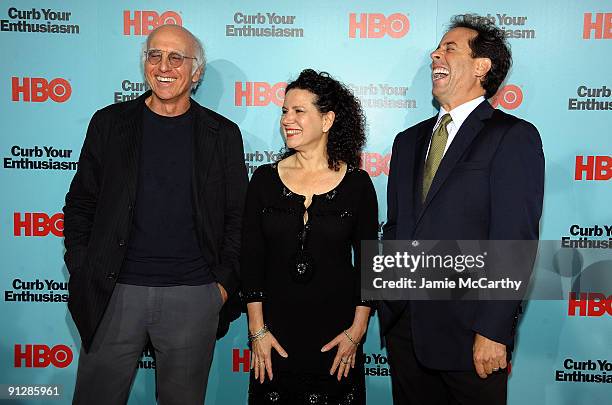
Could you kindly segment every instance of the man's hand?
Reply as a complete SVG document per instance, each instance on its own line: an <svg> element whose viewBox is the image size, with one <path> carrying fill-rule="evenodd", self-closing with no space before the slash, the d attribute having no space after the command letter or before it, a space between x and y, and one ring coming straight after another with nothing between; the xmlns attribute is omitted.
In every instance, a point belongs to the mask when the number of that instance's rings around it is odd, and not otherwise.
<svg viewBox="0 0 612 405"><path fill-rule="evenodd" d="M227 300L228 298L228 295L225 289L220 283L216 283L220 291L222 297L223 303L224 305Z"/></svg>
<svg viewBox="0 0 612 405"><path fill-rule="evenodd" d="M506 360L506 345L496 342L476 333L473 348L473 359L477 374L483 379L488 377L488 375L500 369L505 369L507 365Z"/></svg>

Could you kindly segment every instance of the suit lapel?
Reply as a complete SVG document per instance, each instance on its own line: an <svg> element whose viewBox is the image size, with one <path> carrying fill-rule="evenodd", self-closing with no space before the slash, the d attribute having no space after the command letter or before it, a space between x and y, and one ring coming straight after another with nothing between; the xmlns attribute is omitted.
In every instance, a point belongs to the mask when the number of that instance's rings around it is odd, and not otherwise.
<svg viewBox="0 0 612 405"><path fill-rule="evenodd" d="M197 191L202 190L209 171L211 162L214 160L215 146L218 138L219 126L218 121L209 116L207 112L198 104L193 100L190 102L195 103L196 115L195 113L193 140L193 165L192 188L194 194L197 199Z"/></svg>
<svg viewBox="0 0 612 405"><path fill-rule="evenodd" d="M124 173L128 189L130 201L133 204L136 200L136 191L138 176L138 172L143 132L143 117L144 101L150 93L149 91L139 98L139 102L132 107L124 111L124 119L119 128L119 133L121 144L122 154L124 165Z"/></svg>
<svg viewBox="0 0 612 405"><path fill-rule="evenodd" d="M219 190L206 190L204 185L210 169L211 163L214 159L214 154L217 153L216 147L216 143L218 139L219 125L218 121L211 117L206 110L192 99L193 106L195 109L193 141L192 198L193 209L195 214L198 239L201 249L207 247L213 249L213 254L217 256L215 241L211 239L213 234L206 229L212 229L210 216L214 214L206 207L206 198L201 194L204 192L216 192ZM202 239L202 234L205 239Z"/></svg>
<svg viewBox="0 0 612 405"><path fill-rule="evenodd" d="M442 160L433 180L429 191L416 222L418 224L424 213L427 209L432 200L436 195L456 165L484 125L483 121L490 118L494 110L486 100L479 104L476 108L466 119L459 130L445 154Z"/></svg>

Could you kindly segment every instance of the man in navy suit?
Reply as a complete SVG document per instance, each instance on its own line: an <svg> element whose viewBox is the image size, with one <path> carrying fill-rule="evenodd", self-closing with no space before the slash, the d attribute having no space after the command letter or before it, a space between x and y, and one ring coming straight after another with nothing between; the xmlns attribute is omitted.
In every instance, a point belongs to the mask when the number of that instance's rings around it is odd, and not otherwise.
<svg viewBox="0 0 612 405"><path fill-rule="evenodd" d="M440 107L439 114L398 134L394 142L388 186L388 220L384 228L384 240L537 240L542 209L544 178L544 158L539 133L532 124L491 107L487 99L495 94L511 66L511 54L502 32L486 19L471 14L452 18L450 28L432 54L432 92ZM381 328L386 340L391 370L394 404L506 404L507 361L514 345L514 334L520 306L518 301L448 301L383 301L380 310Z"/></svg>

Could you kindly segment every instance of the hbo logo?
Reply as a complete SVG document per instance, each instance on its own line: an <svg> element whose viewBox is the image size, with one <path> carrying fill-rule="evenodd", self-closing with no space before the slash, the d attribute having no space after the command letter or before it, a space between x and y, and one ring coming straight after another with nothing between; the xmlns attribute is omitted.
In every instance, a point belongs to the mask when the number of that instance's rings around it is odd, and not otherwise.
<svg viewBox="0 0 612 405"><path fill-rule="evenodd" d="M50 99L61 104L70 98L72 91L71 87L68 81L62 78L55 78L49 82L43 78L32 78L24 77L21 82L18 77L12 77L12 101L18 101L22 100L26 102L44 102Z"/></svg>
<svg viewBox="0 0 612 405"><path fill-rule="evenodd" d="M273 85L265 82L235 82L235 105L240 106L244 105L249 106L267 106L272 102L278 106L282 106L285 94L285 88L287 83L283 82L279 82Z"/></svg>
<svg viewBox="0 0 612 405"><path fill-rule="evenodd" d="M31 368L44 368L50 365L59 368L64 368L71 364L73 357L72 349L65 345L57 345L51 348L47 345L33 344L27 344L22 350L22 345L16 344L14 348L14 367L18 368L22 367Z"/></svg>
<svg viewBox="0 0 612 405"><path fill-rule="evenodd" d="M14 228L13 232L14 236L22 236L22 230L25 236L32 236L41 237L49 235L50 233L58 237L62 237L64 228L64 217L63 213L57 213L51 216L45 213L24 213L22 218L21 213L15 212L14 215Z"/></svg>
<svg viewBox="0 0 612 405"><path fill-rule="evenodd" d="M125 10L123 14L124 22L124 35L130 35L132 30L134 35L147 35L158 26L167 24L182 25L182 20L179 14L173 11L167 11L161 14L161 15L154 11L134 11L133 18L129 10Z"/></svg>
<svg viewBox="0 0 612 405"><path fill-rule="evenodd" d="M392 38L396 39L404 37L409 32L410 24L407 15L399 13L392 14L388 17L380 13L369 13L371 14L362 13L358 15L352 12L349 16L349 38L355 38L358 30L359 32L359 38L381 38L387 35Z"/></svg>

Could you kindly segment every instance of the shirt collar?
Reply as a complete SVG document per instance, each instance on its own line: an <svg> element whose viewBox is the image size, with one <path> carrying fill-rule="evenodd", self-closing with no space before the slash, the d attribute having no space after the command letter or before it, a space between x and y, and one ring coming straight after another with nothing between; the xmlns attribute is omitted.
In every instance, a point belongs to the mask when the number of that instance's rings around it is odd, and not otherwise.
<svg viewBox="0 0 612 405"><path fill-rule="evenodd" d="M451 115L452 120L452 124L457 128L461 127L462 124L465 120L473 111L477 106L485 100L484 96L480 96L472 100L464 103L453 109L449 112L442 107L440 109L437 120L436 125L437 126L443 116L448 113Z"/></svg>

